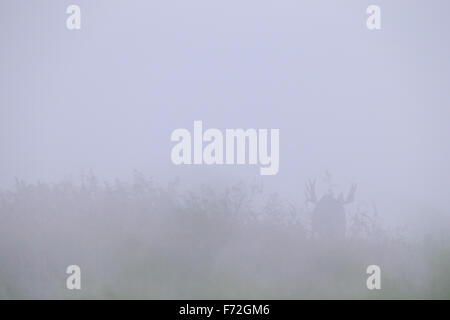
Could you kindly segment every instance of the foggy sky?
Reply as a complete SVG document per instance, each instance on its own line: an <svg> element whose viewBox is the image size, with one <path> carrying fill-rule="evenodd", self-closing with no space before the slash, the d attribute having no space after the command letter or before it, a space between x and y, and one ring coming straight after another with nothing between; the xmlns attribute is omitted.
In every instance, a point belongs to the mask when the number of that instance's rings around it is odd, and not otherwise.
<svg viewBox="0 0 450 320"><path fill-rule="evenodd" d="M102 179L127 178L137 169L163 183L177 176L184 180L261 179L269 189L302 201L305 179L321 177L326 169L333 174L339 190L347 191L352 182L359 183L358 197L375 201L389 214L407 215L416 210L425 215L428 209L448 214L450 180L449 125L450 26L448 1L208 1L204 0L176 1L30 1L2 0L0 4L0 187L10 188L16 177L32 182L37 180L55 182L67 177L76 178L84 172L92 171ZM280 128L280 170L276 176L259 177L259 166L174 166L170 160L170 133L177 128L193 129L193 120L202 120L205 128ZM382 31L369 31L366 27L366 7L371 4L380 5L382 14ZM70 3L81 6L81 31L66 30L66 8Z"/></svg>

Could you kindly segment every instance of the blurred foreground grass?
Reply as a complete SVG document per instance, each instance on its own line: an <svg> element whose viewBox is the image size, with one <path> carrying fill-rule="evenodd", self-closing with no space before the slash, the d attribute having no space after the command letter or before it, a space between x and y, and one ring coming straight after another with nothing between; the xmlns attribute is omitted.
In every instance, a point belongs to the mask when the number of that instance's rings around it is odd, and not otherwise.
<svg viewBox="0 0 450 320"><path fill-rule="evenodd" d="M450 243L448 233L442 233L422 238L406 240L381 228L374 217L356 213L349 217L348 236L345 241L330 243L311 238L307 208L293 206L276 195L265 195L259 187L240 183L220 191L205 186L196 191L180 191L176 181L164 189L137 173L133 183L99 183L93 176L87 177L79 184L66 181L56 185L30 184L18 181L15 190L0 193L0 299L30 298L87 299L293 299L332 298L347 299L450 298ZM65 288L66 267L71 264L80 265L82 272L82 291L70 291ZM366 287L366 267L372 264L380 265L382 272L382 290L369 291Z"/></svg>

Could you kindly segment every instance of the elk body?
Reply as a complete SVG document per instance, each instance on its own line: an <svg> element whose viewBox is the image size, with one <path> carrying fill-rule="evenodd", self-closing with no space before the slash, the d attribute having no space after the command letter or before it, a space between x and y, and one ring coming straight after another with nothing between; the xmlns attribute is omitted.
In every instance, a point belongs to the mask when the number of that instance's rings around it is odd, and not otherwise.
<svg viewBox="0 0 450 320"><path fill-rule="evenodd" d="M312 229L313 235L319 238L333 240L345 238L346 230L346 219L344 205L351 203L354 199L354 194L356 190L356 185L353 184L345 200L342 193L336 198L331 191L330 191L318 200L315 191L315 181L309 181L306 186L306 197L308 201L314 204L314 208L312 214Z"/></svg>

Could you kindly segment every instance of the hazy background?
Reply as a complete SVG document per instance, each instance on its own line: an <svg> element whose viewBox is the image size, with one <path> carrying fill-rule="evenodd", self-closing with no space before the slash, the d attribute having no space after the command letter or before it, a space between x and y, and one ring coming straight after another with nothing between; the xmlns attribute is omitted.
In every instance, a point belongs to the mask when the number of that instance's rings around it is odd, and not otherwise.
<svg viewBox="0 0 450 320"><path fill-rule="evenodd" d="M91 171L100 181L130 180L135 169L163 185L177 177L188 186L206 182L220 186L240 180L255 180L271 192L277 192L294 203L302 204L304 184L308 178L322 178L326 170L332 173L336 191L347 191L351 183L358 183L357 201L377 204L379 214L388 225L406 224L424 232L428 223L446 224L450 219L450 154L449 149L450 81L450 3L446 1L320 1L234 1L111 1L33 1L1 0L0 5L0 189L9 190L14 187L16 177L31 182L57 183L64 179L76 180ZM194 120L202 120L205 128L280 128L280 170L276 176L259 177L259 166L175 166L170 162L171 132L180 126L192 130ZM382 31L369 31L366 27L366 7L371 4L380 5L382 15ZM81 30L67 31L65 10L70 3L81 6Z"/></svg>

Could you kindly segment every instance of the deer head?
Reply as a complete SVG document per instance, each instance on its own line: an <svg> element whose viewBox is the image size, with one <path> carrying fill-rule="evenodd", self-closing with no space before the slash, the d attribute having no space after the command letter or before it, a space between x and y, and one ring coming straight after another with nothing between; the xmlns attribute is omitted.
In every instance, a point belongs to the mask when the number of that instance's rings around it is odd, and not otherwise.
<svg viewBox="0 0 450 320"><path fill-rule="evenodd" d="M357 185L355 184L353 184L350 189L348 194L346 198L344 200L344 196L342 192L340 194L338 198L338 201L342 204L348 204L354 201L354 196L356 189Z"/></svg>
<svg viewBox="0 0 450 320"><path fill-rule="evenodd" d="M315 191L315 187L316 181L314 180L309 180L306 184L305 189L305 193L306 201L315 204L317 204L318 201L317 196ZM354 196L356 189L356 184L353 184L350 189L348 193L346 198L344 198L344 193L343 195L342 191L337 199L338 202L344 205L344 204L348 204L354 201Z"/></svg>

